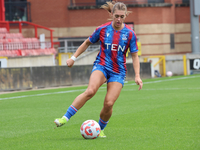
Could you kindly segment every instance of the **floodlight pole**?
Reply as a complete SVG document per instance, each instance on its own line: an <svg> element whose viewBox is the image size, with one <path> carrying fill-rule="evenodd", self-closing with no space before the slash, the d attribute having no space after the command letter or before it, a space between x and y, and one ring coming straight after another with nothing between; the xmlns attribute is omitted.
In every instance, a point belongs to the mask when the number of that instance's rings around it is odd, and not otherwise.
<svg viewBox="0 0 200 150"><path fill-rule="evenodd" d="M199 16L194 14L194 0L190 0L190 12L191 28L191 39L192 45L191 43L192 49L192 53L195 54L200 54L199 39Z"/></svg>

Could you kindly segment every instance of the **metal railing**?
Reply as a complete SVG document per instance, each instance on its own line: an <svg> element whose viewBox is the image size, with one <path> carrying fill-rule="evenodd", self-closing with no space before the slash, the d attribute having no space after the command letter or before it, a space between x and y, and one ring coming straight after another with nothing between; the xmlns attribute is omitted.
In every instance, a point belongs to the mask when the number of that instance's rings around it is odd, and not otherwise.
<svg viewBox="0 0 200 150"><path fill-rule="evenodd" d="M36 42L1 42L0 40L0 51L7 50L21 50L36 49L47 49L51 48L51 42L38 42L40 41Z"/></svg>
<svg viewBox="0 0 200 150"><path fill-rule="evenodd" d="M76 51L80 45L73 45L72 41L73 42L80 42L80 43L84 42L85 39L68 39L64 40L55 41L60 43L60 46L58 48L59 52L62 53L72 53L76 52ZM85 52L89 52L93 51L97 49L100 49L100 45L97 43L98 44L93 44L88 47ZM69 45L69 42L71 42L71 45Z"/></svg>
<svg viewBox="0 0 200 150"><path fill-rule="evenodd" d="M120 2L122 2L126 4L126 5L137 4L150 4L155 3L153 4L158 3L171 3L171 1L169 0L120 0ZM71 7L76 6L99 6L104 4L108 1L111 1L109 0L95 0L92 2L87 2L81 1L83 2L77 1L79 2L71 0L70 2L70 6L73 6ZM176 0L175 3L182 4L188 4L190 0Z"/></svg>
<svg viewBox="0 0 200 150"><path fill-rule="evenodd" d="M73 53L77 51L75 50L77 50L79 46L70 46L68 47L59 47L58 49L60 53L70 53L68 52ZM86 50L85 52L88 52L93 51L97 49L100 49L100 45L90 45Z"/></svg>
<svg viewBox="0 0 200 150"><path fill-rule="evenodd" d="M70 2L70 6L91 6L102 5L106 3L107 1L111 1L109 0L96 0L96 1L94 0L94 2L83 2L85 1L79 2L81 1L77 2L72 0ZM122 2L126 4L142 4L157 3L165 3L165 0L120 0L120 2Z"/></svg>
<svg viewBox="0 0 200 150"><path fill-rule="evenodd" d="M51 29L40 25L25 21L0 21L0 27L5 27L9 33L10 31L10 25L13 24L17 24L19 29L19 33L22 33L22 26L23 28L25 24L32 26L33 26L33 27L35 31L35 38L38 38L38 28L44 29L49 31L50 32L50 36L51 46L53 49L53 31L55 31Z"/></svg>

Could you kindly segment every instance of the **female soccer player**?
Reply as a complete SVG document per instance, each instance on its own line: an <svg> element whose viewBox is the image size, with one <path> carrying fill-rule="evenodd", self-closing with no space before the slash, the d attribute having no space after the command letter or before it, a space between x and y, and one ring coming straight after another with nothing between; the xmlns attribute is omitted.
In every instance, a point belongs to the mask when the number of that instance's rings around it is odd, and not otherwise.
<svg viewBox="0 0 200 150"><path fill-rule="evenodd" d="M58 128L66 123L87 101L93 97L99 88L103 83L107 82L107 92L104 100L104 104L100 114L99 124L101 129L100 137L105 137L104 130L112 114L113 106L119 95L122 89L126 75L126 53L129 47L132 57L134 70L135 72L135 81L139 88L138 90L142 89L143 84L139 74L140 67L138 55L138 50L135 32L125 24L124 25L124 21L128 14L127 8L125 4L120 2L109 2L101 7L110 13L113 21L104 24L98 27L94 32L88 39L83 42L71 58L66 61L68 67L72 67L77 57L87 49L89 45L96 42L100 40L100 51L96 58L86 91L76 97L72 104L68 109L65 115L61 118L59 118L54 121Z"/></svg>

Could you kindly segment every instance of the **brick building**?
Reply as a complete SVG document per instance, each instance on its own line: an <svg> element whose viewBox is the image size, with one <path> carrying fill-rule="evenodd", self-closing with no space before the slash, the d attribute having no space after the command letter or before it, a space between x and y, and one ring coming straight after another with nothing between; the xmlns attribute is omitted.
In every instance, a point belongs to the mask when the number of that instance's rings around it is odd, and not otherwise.
<svg viewBox="0 0 200 150"><path fill-rule="evenodd" d="M134 29L138 38L139 38L142 46L142 56L150 55L177 54L191 53L190 20L190 13L189 0L120 0L126 4L127 4L128 10L133 12L126 18L125 22L134 22ZM53 37L55 41L59 38L83 37L87 37L92 34L92 33L96 27L108 21L109 15L105 10L98 8L103 1L93 0L58 0L60 1L52 0L27 0L31 5L30 13L31 15L31 22L54 29ZM46 34L47 38L50 35Z"/></svg>

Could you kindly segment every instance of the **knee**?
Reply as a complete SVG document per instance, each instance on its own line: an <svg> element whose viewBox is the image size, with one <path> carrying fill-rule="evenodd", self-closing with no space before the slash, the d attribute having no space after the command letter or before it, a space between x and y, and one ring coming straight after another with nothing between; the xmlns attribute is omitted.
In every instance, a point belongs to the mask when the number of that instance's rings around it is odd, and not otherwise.
<svg viewBox="0 0 200 150"><path fill-rule="evenodd" d="M107 110L109 110L113 108L114 102L112 101L108 101L104 103L104 108Z"/></svg>
<svg viewBox="0 0 200 150"><path fill-rule="evenodd" d="M85 92L86 96L89 97L93 97L95 95L96 91L94 89L90 88L91 89L87 89Z"/></svg>

